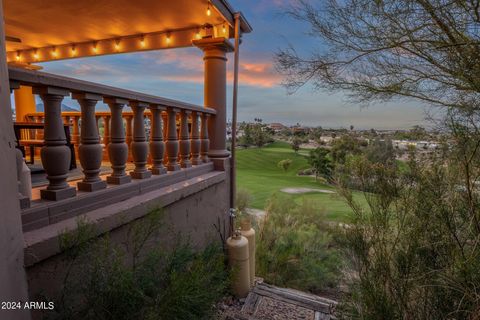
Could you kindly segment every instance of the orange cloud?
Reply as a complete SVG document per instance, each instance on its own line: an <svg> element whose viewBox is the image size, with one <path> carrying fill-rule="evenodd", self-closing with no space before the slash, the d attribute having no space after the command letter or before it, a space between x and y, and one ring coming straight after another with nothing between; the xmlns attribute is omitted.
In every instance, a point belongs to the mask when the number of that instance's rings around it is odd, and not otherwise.
<svg viewBox="0 0 480 320"><path fill-rule="evenodd" d="M259 86L265 88L270 88L279 85L281 81L281 77L275 70L271 62L244 62L240 63L239 74L239 85L255 86ZM233 78L233 72L229 72L228 75L229 78Z"/></svg>
<svg viewBox="0 0 480 320"><path fill-rule="evenodd" d="M274 70L272 62L246 62L240 63L239 72L239 85L246 86L250 86L268 88L274 87L279 85L281 81L281 76ZM175 74L171 73L162 75L161 77L166 80L171 81L195 83L203 83L204 79L203 70L203 66L200 64L201 68L196 67L194 68L182 68L182 72ZM228 69L227 76L227 80L229 84L233 83L233 64L231 64Z"/></svg>

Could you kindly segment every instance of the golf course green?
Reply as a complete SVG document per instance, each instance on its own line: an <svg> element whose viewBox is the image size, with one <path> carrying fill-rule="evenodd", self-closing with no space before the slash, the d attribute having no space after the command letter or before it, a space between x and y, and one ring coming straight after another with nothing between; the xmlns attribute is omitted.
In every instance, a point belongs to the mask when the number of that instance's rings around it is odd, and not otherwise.
<svg viewBox="0 0 480 320"><path fill-rule="evenodd" d="M288 194L279 190L286 188L308 188L335 191L334 187L324 183L315 181L315 178L310 176L298 176L297 174L300 169L305 169L309 167L306 157L308 150L301 150L296 154L288 143L278 141L261 148L255 148L241 149L237 150L237 179L238 189L245 189L249 191L253 197L251 207L258 209L264 209L267 199L276 193L280 192L287 196L292 198L292 201L299 203L305 199L309 199L324 210L327 219L333 221L346 221L351 210L342 198L335 193L315 192L317 191L298 194ZM278 162L285 159L291 159L292 163L286 172L277 166ZM360 192L354 192L354 198L359 201L364 202L364 198Z"/></svg>

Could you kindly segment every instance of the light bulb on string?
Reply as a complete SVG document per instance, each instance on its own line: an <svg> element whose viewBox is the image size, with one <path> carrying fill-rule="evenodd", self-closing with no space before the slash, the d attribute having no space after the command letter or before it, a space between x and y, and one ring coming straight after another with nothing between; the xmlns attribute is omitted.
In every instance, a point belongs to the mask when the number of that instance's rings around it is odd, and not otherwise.
<svg viewBox="0 0 480 320"><path fill-rule="evenodd" d="M207 8L207 13L206 11L207 16L211 16L210 3L208 3Z"/></svg>

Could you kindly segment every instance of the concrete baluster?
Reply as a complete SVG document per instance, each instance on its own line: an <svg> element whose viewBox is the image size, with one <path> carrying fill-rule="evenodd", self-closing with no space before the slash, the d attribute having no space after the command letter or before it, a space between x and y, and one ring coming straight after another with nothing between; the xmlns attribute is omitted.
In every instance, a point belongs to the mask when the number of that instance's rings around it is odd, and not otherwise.
<svg viewBox="0 0 480 320"><path fill-rule="evenodd" d="M129 114L124 114L123 116L125 120L126 136L126 141L128 148L128 160L129 162L133 160L132 155L131 144L133 139L132 138L132 124L133 116Z"/></svg>
<svg viewBox="0 0 480 320"><path fill-rule="evenodd" d="M107 147L110 142L110 120L111 116L103 116L104 125L103 142L103 143L106 149Z"/></svg>
<svg viewBox="0 0 480 320"><path fill-rule="evenodd" d="M105 98L104 102L108 104L111 111L111 133L110 142L107 148L110 161L113 172L110 176L107 177L107 182L111 184L115 184L119 185L131 182L131 177L125 173L127 157L128 159L128 147L125 141L125 133L122 115L122 110L124 106L129 101L115 98Z"/></svg>
<svg viewBox="0 0 480 320"><path fill-rule="evenodd" d="M133 157L135 168L130 174L134 179L143 179L151 177L151 172L147 168L148 148L148 144L146 139L145 126L145 117L144 115L145 109L149 104L134 101L130 101L130 106L132 109L134 114L133 119L133 140L130 145L131 152Z"/></svg>
<svg viewBox="0 0 480 320"><path fill-rule="evenodd" d="M208 155L210 142L208 132L208 120L210 116L210 114L203 113L202 115L201 128L201 152L200 150L202 162L203 161L205 163L209 162L209 157Z"/></svg>
<svg viewBox="0 0 480 320"><path fill-rule="evenodd" d="M165 151L164 134L162 123L162 112L163 108L157 105L150 105L149 108L152 114L151 119L150 147L150 152L152 160L152 166L150 170L155 175L165 174L167 170L163 164Z"/></svg>
<svg viewBox="0 0 480 320"><path fill-rule="evenodd" d="M80 116L73 116L73 132L72 137L75 150L75 151L78 155L78 149L80 142L80 130L79 126Z"/></svg>
<svg viewBox="0 0 480 320"><path fill-rule="evenodd" d="M167 108L167 119L168 117L167 126L168 126L166 147L168 160L167 167L168 171L175 171L180 170L180 166L177 162L178 155L179 149L179 144L177 136L176 115L179 109L171 108Z"/></svg>
<svg viewBox="0 0 480 320"><path fill-rule="evenodd" d="M202 163L203 162L200 157L201 144L199 126L199 116L198 112L193 112L192 115L191 136L191 161L193 165L198 165Z"/></svg>
<svg viewBox="0 0 480 320"><path fill-rule="evenodd" d="M103 159L108 161L109 160L108 151L108 145L110 142L110 121L111 117L110 115L108 116L103 116L103 121L104 129L102 141L104 146L104 152Z"/></svg>
<svg viewBox="0 0 480 320"><path fill-rule="evenodd" d="M162 123L163 135L163 139L165 143L165 149L166 147L166 142L168 139L168 116L166 111L162 112ZM166 151L164 153L164 164L167 164L168 162L168 155Z"/></svg>
<svg viewBox="0 0 480 320"><path fill-rule="evenodd" d="M80 143L78 147L78 153L84 176L83 180L77 183L78 190L90 192L106 188L106 182L101 179L99 175L103 154L103 149L100 143L100 138L97 127L97 120L95 114L95 107L98 101L102 100L102 96L88 93L75 93L71 96L79 102L81 109L81 124ZM79 122L77 115L74 119L74 124Z"/></svg>
<svg viewBox="0 0 480 320"><path fill-rule="evenodd" d="M180 122L180 164L182 168L188 168L192 166L190 159L190 140L188 124L188 118L191 112L186 110L182 110L180 114L181 117Z"/></svg>
<svg viewBox="0 0 480 320"><path fill-rule="evenodd" d="M70 149L66 146L66 139L61 112L61 104L63 97L69 94L67 90L51 87L37 87L33 91L40 96L44 104L44 120L45 124L44 133L44 145L41 150L41 154L42 164L47 174L47 178L49 182L48 186L40 191L42 199L54 200L55 201L65 199L76 195L76 189L68 184L67 180L71 159Z"/></svg>

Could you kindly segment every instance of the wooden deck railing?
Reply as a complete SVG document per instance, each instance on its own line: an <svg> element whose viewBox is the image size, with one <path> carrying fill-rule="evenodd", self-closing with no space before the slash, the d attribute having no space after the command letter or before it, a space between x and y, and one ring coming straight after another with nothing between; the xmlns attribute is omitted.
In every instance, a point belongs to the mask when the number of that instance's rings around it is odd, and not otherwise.
<svg viewBox="0 0 480 320"><path fill-rule="evenodd" d="M59 200L75 196L77 190L66 182L70 161L70 151L66 145L66 139L63 127L65 123L73 125L72 138L77 147L79 160L84 174L83 180L77 184L78 190L93 192L105 188L107 184L128 184L132 179L147 179L154 175L158 175L207 162L209 145L208 130L208 118L215 115L214 109L94 83L40 72L9 67L10 87L13 91L23 84L33 87L34 93L40 96L44 104L44 112L27 115L27 120L44 123L44 145L41 152L42 164L47 174L48 186L40 191L42 199ZM80 103L81 112L61 112L61 103L64 97L70 95ZM105 147L113 172L104 182L99 175ZM99 100L108 105L110 112L96 112L95 108ZM125 170L130 150L135 167L128 175ZM150 133L146 133L145 118L150 118ZM103 121L103 137L99 135L99 121ZM129 106L133 112L124 112L125 106ZM151 158L151 165L148 164L147 158Z"/></svg>

